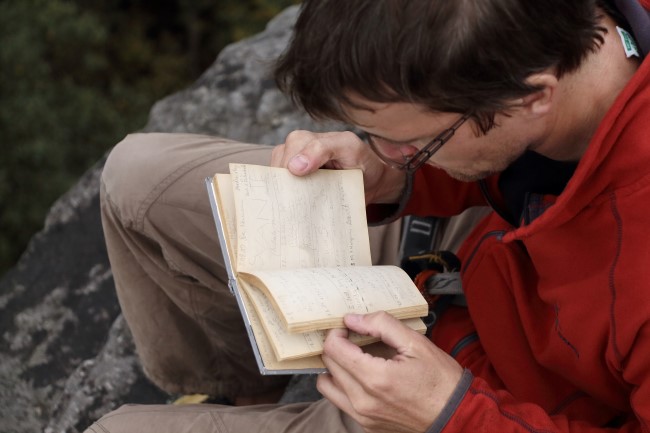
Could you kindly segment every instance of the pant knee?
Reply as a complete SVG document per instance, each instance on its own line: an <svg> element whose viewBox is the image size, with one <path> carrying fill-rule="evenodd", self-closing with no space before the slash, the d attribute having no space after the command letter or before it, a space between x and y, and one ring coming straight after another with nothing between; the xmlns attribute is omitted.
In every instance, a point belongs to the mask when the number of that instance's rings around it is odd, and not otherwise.
<svg viewBox="0 0 650 433"><path fill-rule="evenodd" d="M102 176L102 203L118 215L123 224L139 227L149 207L165 192L165 200L188 201L196 200L197 193L204 199L205 191L203 181L206 176L219 172L227 172L229 162L264 164L270 161L271 146L247 144L222 138L193 134L151 133L130 134L112 150L105 164Z"/></svg>
<svg viewBox="0 0 650 433"><path fill-rule="evenodd" d="M103 206L108 205L111 210L118 212L120 218L127 224L136 218L139 206L145 198L147 194L154 186L155 178L155 162L157 154L161 151L161 146L156 144L156 137L149 134L132 134L127 136L112 149L105 163L101 176L102 192L101 197Z"/></svg>

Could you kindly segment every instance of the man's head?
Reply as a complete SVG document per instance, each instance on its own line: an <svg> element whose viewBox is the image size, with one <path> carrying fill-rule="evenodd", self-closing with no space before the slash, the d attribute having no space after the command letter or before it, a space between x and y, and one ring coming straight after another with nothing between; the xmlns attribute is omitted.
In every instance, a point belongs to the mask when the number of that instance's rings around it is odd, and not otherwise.
<svg viewBox="0 0 650 433"><path fill-rule="evenodd" d="M305 0L291 44L276 66L276 78L281 88L314 117L350 121L345 108L364 108L356 102L362 100L384 103L406 102L422 105L433 112L470 113L484 132L492 126L495 114L506 111L515 101L540 89L527 79L535 73L551 70L559 77L578 68L582 60L602 43L602 30L599 26L595 0Z"/></svg>

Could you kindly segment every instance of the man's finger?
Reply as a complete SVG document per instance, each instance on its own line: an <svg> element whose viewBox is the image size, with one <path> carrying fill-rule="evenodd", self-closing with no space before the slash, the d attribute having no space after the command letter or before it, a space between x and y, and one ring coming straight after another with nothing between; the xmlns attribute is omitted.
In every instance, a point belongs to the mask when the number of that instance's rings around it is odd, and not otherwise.
<svg viewBox="0 0 650 433"><path fill-rule="evenodd" d="M287 167L293 174L302 175L310 173L324 166L340 168L360 168L361 159L360 154L363 144L357 136L350 132L315 133L297 130L292 132L288 135L284 144L277 146L272 157L272 166Z"/></svg>
<svg viewBox="0 0 650 433"><path fill-rule="evenodd" d="M356 412L353 407L350 400L342 388L340 388L337 383L331 375L332 374L320 374L317 379L317 388L320 393L337 407L350 415L354 418L356 416Z"/></svg>
<svg viewBox="0 0 650 433"><path fill-rule="evenodd" d="M334 360L324 355L323 360L330 373L319 378L319 391L341 409L356 418L359 414L353 402L366 402L369 396L362 383L358 381L354 374L342 367ZM362 353L360 355L369 356Z"/></svg>
<svg viewBox="0 0 650 433"><path fill-rule="evenodd" d="M360 334L373 336L378 338L389 346L397 350L398 353L407 353L421 344L424 337L406 326L397 319L385 312L378 312L365 315L351 314L345 316L344 321L347 328Z"/></svg>
<svg viewBox="0 0 650 433"><path fill-rule="evenodd" d="M353 380L356 382L364 383L368 378L380 374L381 370L384 366L386 359L375 357L367 353L364 353L362 349L337 333L330 331L324 343L323 350L323 360L330 373L342 383L347 383Z"/></svg>

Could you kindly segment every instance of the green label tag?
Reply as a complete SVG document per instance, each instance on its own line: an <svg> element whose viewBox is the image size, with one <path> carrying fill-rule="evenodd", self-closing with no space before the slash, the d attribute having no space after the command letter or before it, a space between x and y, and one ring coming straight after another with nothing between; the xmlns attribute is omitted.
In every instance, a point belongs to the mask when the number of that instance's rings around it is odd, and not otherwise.
<svg viewBox="0 0 650 433"><path fill-rule="evenodd" d="M628 58L633 56L640 57L639 51L636 43L632 35L624 29L617 26L616 28L618 32L626 54Z"/></svg>

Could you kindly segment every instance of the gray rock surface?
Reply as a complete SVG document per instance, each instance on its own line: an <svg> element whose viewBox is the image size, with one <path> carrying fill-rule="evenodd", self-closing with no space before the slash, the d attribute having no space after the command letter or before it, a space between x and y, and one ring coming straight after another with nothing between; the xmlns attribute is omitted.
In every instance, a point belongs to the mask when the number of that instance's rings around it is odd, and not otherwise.
<svg viewBox="0 0 650 433"><path fill-rule="evenodd" d="M146 381L134 351L132 339L120 313L114 291L112 277L105 250L98 209L98 181L104 161L99 161L77 184L52 207L43 230L34 237L19 263L0 280L0 433L47 432L53 433L81 431L93 420L124 403L164 403L170 398ZM152 109L146 131L203 133L223 136L243 141L270 144L282 142L287 133L295 129L325 130L342 127L334 124L316 124L305 114L296 110L276 88L269 74L269 66L287 45L298 8L288 9L270 22L266 30L258 35L225 48L215 62L192 86L157 103ZM284 402L315 399L313 376L294 379L283 399Z"/></svg>
<svg viewBox="0 0 650 433"><path fill-rule="evenodd" d="M242 141L269 144L282 143L289 132L296 129L326 130L343 126L332 123L316 123L303 112L296 110L289 101L277 88L270 75L270 67L286 46L291 35L290 30L297 15L297 6L288 9L269 23L265 32L244 41L230 45L223 50L214 64L188 89L170 96L155 104L145 130L152 131L203 133L227 137Z"/></svg>

